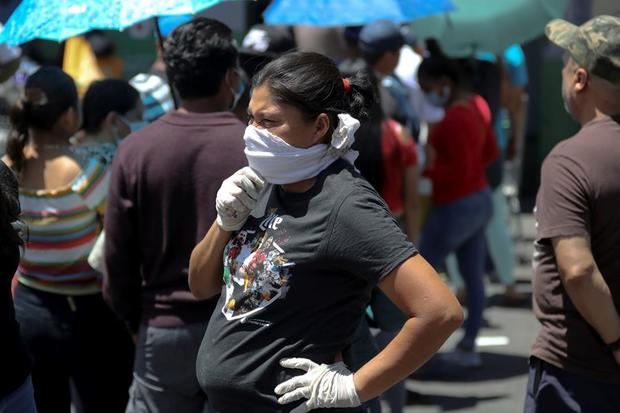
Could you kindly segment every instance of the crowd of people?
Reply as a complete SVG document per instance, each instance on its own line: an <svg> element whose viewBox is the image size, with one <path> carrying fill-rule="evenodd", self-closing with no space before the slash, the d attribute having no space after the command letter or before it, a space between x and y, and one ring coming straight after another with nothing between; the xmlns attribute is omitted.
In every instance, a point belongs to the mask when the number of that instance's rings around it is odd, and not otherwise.
<svg viewBox="0 0 620 413"><path fill-rule="evenodd" d="M18 97L9 109L10 130L0 171L0 327L6 334L0 342L0 412L131 412L382 412L381 397L394 413L405 411L405 379L429 360L463 323L457 347L438 356L444 372L482 367L476 344L485 317L485 275L496 274L508 303L524 302L515 286L513 249L502 185L505 160L519 163L524 135L527 75L522 49L515 44L502 55L480 53L464 60L446 57L437 41L420 39L393 22L379 21L342 30L348 55L345 60L298 50L291 28L254 26L238 48L229 26L205 17L179 16L160 19L157 58L151 69L128 80L110 78L91 82L82 97L74 79L56 66L29 67ZM534 274L534 309L542 327L532 353L525 411L619 412L620 356L620 262L614 253L620 232L619 204L620 70L620 19L602 15L579 27L557 20L547 26L550 40L567 51L562 90L567 109L583 127L577 136L557 146L545 161L535 215L538 222ZM0 61L9 60L14 77L20 53L2 44Z"/></svg>

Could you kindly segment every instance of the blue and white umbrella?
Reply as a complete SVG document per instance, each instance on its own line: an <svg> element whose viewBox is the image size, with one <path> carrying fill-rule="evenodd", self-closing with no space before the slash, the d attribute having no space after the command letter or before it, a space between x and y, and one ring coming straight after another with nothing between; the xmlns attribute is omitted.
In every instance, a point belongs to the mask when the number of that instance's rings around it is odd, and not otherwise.
<svg viewBox="0 0 620 413"><path fill-rule="evenodd" d="M264 17L267 24L278 25L346 26L361 25L377 20L389 20L399 23L412 21L416 19L452 11L453 7L451 0L274 0L265 12Z"/></svg>
<svg viewBox="0 0 620 413"><path fill-rule="evenodd" d="M11 45L18 45L34 39L43 39L61 41L95 29L112 30L123 30L137 23L157 16L187 14L195 14L226 0L23 0L6 23L0 35L0 43L7 43Z"/></svg>

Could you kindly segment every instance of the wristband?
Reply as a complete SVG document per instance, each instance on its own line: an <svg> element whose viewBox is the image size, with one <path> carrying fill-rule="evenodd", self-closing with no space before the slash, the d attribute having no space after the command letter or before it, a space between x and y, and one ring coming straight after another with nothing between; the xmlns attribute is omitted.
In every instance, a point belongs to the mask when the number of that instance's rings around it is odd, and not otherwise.
<svg viewBox="0 0 620 413"><path fill-rule="evenodd" d="M606 343L607 349L611 352L615 352L619 350L620 350L620 338L617 339L617 340L611 343L607 344Z"/></svg>

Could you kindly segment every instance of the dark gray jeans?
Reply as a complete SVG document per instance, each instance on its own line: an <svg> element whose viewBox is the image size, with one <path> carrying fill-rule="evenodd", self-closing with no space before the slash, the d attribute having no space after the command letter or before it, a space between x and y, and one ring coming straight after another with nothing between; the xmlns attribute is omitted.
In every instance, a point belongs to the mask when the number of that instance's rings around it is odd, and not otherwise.
<svg viewBox="0 0 620 413"><path fill-rule="evenodd" d="M197 353L204 335L207 323L200 323L171 328L162 328L146 326L142 326L139 333L129 402L125 413L168 413L172 412L195 413L208 413L205 395L198 384L195 371Z"/></svg>

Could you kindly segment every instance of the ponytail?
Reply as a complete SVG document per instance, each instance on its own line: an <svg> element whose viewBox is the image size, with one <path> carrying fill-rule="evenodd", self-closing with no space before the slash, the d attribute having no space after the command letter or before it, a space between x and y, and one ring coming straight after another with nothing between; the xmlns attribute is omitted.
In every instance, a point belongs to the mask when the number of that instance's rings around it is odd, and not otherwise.
<svg viewBox="0 0 620 413"><path fill-rule="evenodd" d="M11 161L13 170L19 175L23 170L25 159L24 151L28 138L29 121L32 110L32 105L24 95L18 101L11 109L9 115L11 126L9 137L6 146L6 154Z"/></svg>
<svg viewBox="0 0 620 413"><path fill-rule="evenodd" d="M361 121L360 127L356 132L353 147L360 154L354 163L362 175L373 187L378 193L382 194L384 178L384 163L382 153L382 147L383 123L385 119L385 115L380 104L378 87L379 81L370 68L353 68L349 69L345 67L343 73L349 81L351 92L348 96L350 114Z"/></svg>
<svg viewBox="0 0 620 413"><path fill-rule="evenodd" d="M359 71L347 78L349 85L349 92L344 94L348 105L348 113L354 117L361 121L368 119L370 110L375 104L377 100L377 97L371 81L368 75L364 71Z"/></svg>
<svg viewBox="0 0 620 413"><path fill-rule="evenodd" d="M6 149L7 156L11 160L13 169L19 174L24 170L25 162L24 149L29 139L29 128L36 128L49 131L53 128L60 117L70 108L77 108L78 96L76 87L72 78L60 69L55 67L42 67L29 77L26 83L23 95L11 109L9 115L11 126L11 130Z"/></svg>
<svg viewBox="0 0 620 413"><path fill-rule="evenodd" d="M426 49L428 53L428 56L432 58L442 58L447 59L447 57L443 52L439 43L436 39L432 38L430 38L426 40Z"/></svg>

